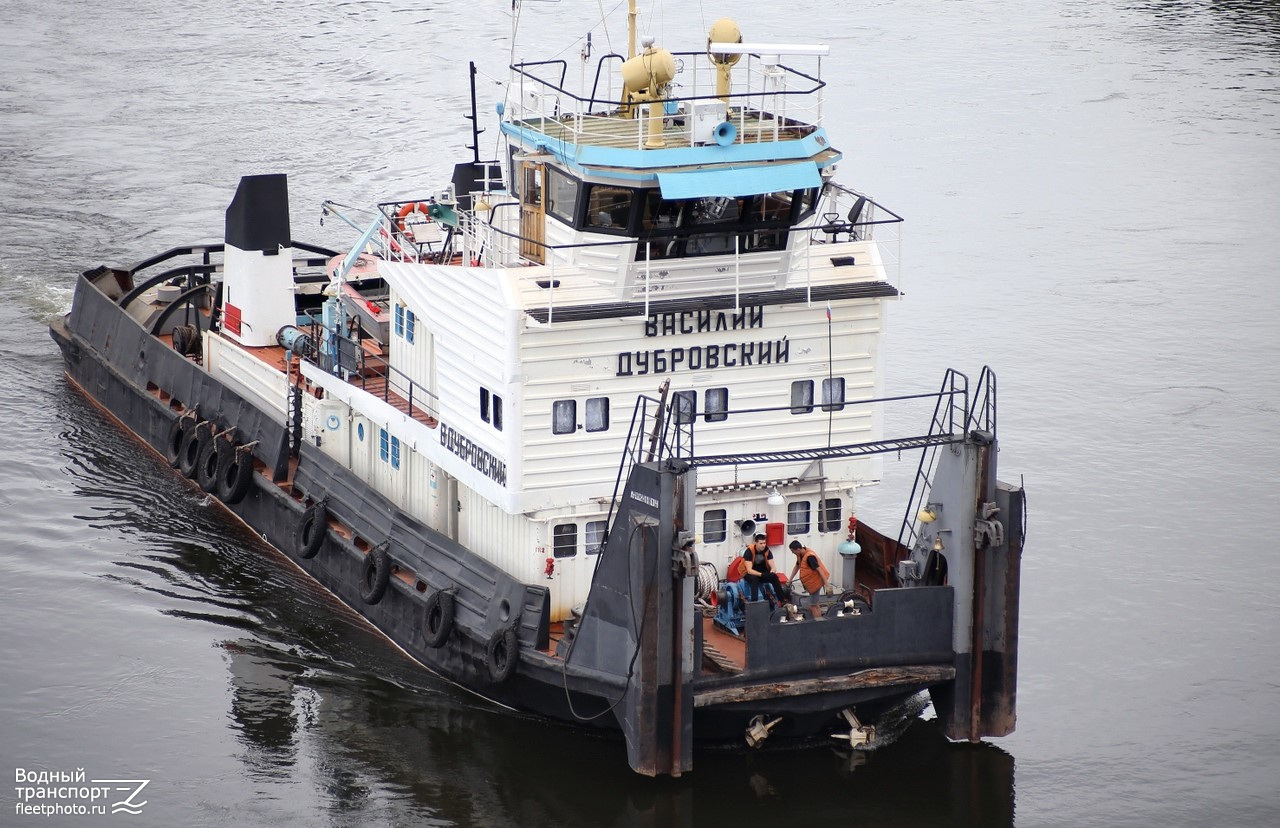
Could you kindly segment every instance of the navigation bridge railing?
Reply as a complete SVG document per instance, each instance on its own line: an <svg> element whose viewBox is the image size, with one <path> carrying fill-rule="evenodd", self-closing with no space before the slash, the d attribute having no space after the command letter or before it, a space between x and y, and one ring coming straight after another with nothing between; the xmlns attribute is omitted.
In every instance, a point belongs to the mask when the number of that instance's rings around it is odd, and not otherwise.
<svg viewBox="0 0 1280 828"><path fill-rule="evenodd" d="M795 140L809 134L822 123L824 83L821 79L821 56L815 53L816 64L812 74L779 62L776 56L748 54L733 68L727 102L716 95L716 66L705 51L672 53L678 70L663 99L663 139L668 147L715 143L711 130L725 120L734 125L734 143L750 143ZM611 53L599 58L588 94L585 73L579 75L578 93L567 88L568 65L564 59L513 64L514 79L506 113L514 127L536 131L560 143L642 149L648 138L648 105L636 102L628 112L620 79L621 54ZM707 112L719 113L708 123L702 114Z"/></svg>

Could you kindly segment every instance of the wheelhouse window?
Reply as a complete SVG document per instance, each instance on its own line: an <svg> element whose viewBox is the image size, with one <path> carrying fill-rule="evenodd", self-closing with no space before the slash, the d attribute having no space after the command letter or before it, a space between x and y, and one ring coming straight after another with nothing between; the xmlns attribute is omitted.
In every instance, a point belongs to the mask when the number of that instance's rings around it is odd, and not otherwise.
<svg viewBox="0 0 1280 828"><path fill-rule="evenodd" d="M404 334L406 341L411 344L413 343L415 338L416 320L415 314L411 310L405 309L404 322L405 323Z"/></svg>
<svg viewBox="0 0 1280 828"><path fill-rule="evenodd" d="M395 309L395 335L403 337L404 334L405 310L402 304L396 302Z"/></svg>
<svg viewBox="0 0 1280 828"><path fill-rule="evenodd" d="M814 384L812 380L798 380L791 383L791 414L796 415L809 413L813 411L814 403Z"/></svg>
<svg viewBox="0 0 1280 828"><path fill-rule="evenodd" d="M586 399L585 418L585 429L589 432L598 432L607 430L609 426L609 399L605 397Z"/></svg>
<svg viewBox="0 0 1280 828"><path fill-rule="evenodd" d="M716 543L723 542L727 536L727 509L710 509L704 512L702 535L702 543Z"/></svg>
<svg viewBox="0 0 1280 828"><path fill-rule="evenodd" d="M646 255L656 259L781 249L785 247L788 229L795 221L799 202L795 191L782 191L733 197L717 196L672 200L662 198L661 191L650 189L641 192L638 233L641 243L636 257L642 261Z"/></svg>
<svg viewBox="0 0 1280 828"><path fill-rule="evenodd" d="M837 411L844 409L845 397L845 378L831 378L822 380L822 411Z"/></svg>
<svg viewBox="0 0 1280 828"><path fill-rule="evenodd" d="M726 386L721 388L711 388L706 390L704 396L705 400L704 414L706 422L719 422L727 419L728 405L728 390Z"/></svg>
<svg viewBox="0 0 1280 828"><path fill-rule="evenodd" d="M393 469L400 469L400 456L401 444L399 438L392 436L390 443L390 463Z"/></svg>
<svg viewBox="0 0 1280 828"><path fill-rule="evenodd" d="M570 434L576 432L576 400L558 400L553 402L552 413L552 428L553 434Z"/></svg>
<svg viewBox="0 0 1280 828"><path fill-rule="evenodd" d="M567 225L573 226L577 224L580 182L554 167L547 166L546 170L547 174L547 198L546 211Z"/></svg>
<svg viewBox="0 0 1280 828"><path fill-rule="evenodd" d="M800 534L807 533L810 528L810 501L794 501L787 504L787 534Z"/></svg>
<svg viewBox="0 0 1280 828"><path fill-rule="evenodd" d="M573 523L566 523L553 526L553 557L558 558L573 557L577 552L577 525Z"/></svg>
<svg viewBox="0 0 1280 828"><path fill-rule="evenodd" d="M636 191L630 188L596 184L590 186L588 190L585 226L589 231L619 235L630 235L632 205Z"/></svg>

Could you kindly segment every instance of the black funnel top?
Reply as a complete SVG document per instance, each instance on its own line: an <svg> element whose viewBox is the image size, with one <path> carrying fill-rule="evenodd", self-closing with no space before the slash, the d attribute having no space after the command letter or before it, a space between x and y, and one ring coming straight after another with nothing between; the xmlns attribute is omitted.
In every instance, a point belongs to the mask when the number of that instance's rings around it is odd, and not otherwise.
<svg viewBox="0 0 1280 828"><path fill-rule="evenodd" d="M280 247L289 248L292 244L290 226L287 179L286 174L267 174L242 177L235 195L226 212L225 242L242 250L256 250L274 254Z"/></svg>

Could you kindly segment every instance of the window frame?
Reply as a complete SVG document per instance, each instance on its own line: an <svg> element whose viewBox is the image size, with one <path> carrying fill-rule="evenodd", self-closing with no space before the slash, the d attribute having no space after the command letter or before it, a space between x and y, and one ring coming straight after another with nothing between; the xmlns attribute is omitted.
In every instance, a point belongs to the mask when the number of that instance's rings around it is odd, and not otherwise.
<svg viewBox="0 0 1280 828"><path fill-rule="evenodd" d="M830 377L822 379L822 397L821 410L826 412L843 410L847 403L845 377ZM828 396L829 389L833 390L839 388L839 400Z"/></svg>
<svg viewBox="0 0 1280 828"><path fill-rule="evenodd" d="M811 378L804 380L796 380L791 383L790 409L791 415L801 415L811 413L814 409L814 382ZM796 404L796 393L798 389L803 389L807 392L802 396L805 401L799 405Z"/></svg>
<svg viewBox="0 0 1280 828"><path fill-rule="evenodd" d="M697 419L697 404L698 400L696 390L674 391L673 398L673 405L676 415L675 420L677 425L691 425ZM680 404L680 400L688 400L687 410Z"/></svg>
<svg viewBox="0 0 1280 828"><path fill-rule="evenodd" d="M812 524L812 505L808 499L787 502L786 532L790 535L798 535L810 533ZM803 523L793 519L793 515L801 511L795 507L803 507Z"/></svg>
<svg viewBox="0 0 1280 828"><path fill-rule="evenodd" d="M839 532L842 527L843 505L842 498L819 498L818 519L818 533L824 533Z"/></svg>
<svg viewBox="0 0 1280 828"><path fill-rule="evenodd" d="M719 508L704 510L702 526L702 543L720 543L725 541L728 535L727 530L727 509ZM718 530L714 528L718 524Z"/></svg>
<svg viewBox="0 0 1280 828"><path fill-rule="evenodd" d="M581 224L581 216L585 202L583 195L583 182L555 166L546 164L544 174L544 209L546 214L577 230ZM553 208L552 204L562 200L558 197L565 192L556 190L560 182L567 182L571 187L572 197L571 212Z"/></svg>
<svg viewBox="0 0 1280 828"><path fill-rule="evenodd" d="M706 422L722 422L728 419L728 408L729 392L728 387L716 387L704 389L704 402L703 417ZM713 393L718 397L723 397L719 407L712 407Z"/></svg>
<svg viewBox="0 0 1280 828"><path fill-rule="evenodd" d="M609 396L587 398L584 407L584 425L587 432L599 432L608 431L610 424L610 411ZM597 419L602 412L603 425L598 424L593 428L593 408L595 408Z"/></svg>
<svg viewBox="0 0 1280 828"><path fill-rule="evenodd" d="M562 399L553 401L551 412L551 430L554 435L564 435L576 433L577 429L576 399ZM571 422L569 429L563 430L558 428L559 417L558 411L567 410Z"/></svg>
<svg viewBox="0 0 1280 828"><path fill-rule="evenodd" d="M552 524L552 536L551 541L552 557L556 559L562 559L576 557L578 549L578 526L576 522ZM567 535L572 538L572 543L566 546L561 539ZM566 528L572 530L571 532L561 532ZM564 552L565 548L571 551Z"/></svg>
<svg viewBox="0 0 1280 828"><path fill-rule="evenodd" d="M603 543L607 526L607 520L585 521L583 535L585 555L600 555L604 550ZM598 540L593 544L592 539L594 533Z"/></svg>

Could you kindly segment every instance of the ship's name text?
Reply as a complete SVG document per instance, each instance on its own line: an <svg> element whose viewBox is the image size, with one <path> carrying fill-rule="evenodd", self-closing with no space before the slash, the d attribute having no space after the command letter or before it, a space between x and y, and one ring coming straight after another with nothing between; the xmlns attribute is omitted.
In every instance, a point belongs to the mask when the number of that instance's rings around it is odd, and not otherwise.
<svg viewBox="0 0 1280 828"><path fill-rule="evenodd" d="M736 311L695 310L675 312L653 313L646 318L644 336L649 337L763 328L763 305L743 306Z"/></svg>
<svg viewBox="0 0 1280 828"><path fill-rule="evenodd" d="M777 340L770 340L624 352L618 354L616 376L625 376L657 374L682 370L703 370L789 363L789 342L786 336Z"/></svg>
<svg viewBox="0 0 1280 828"><path fill-rule="evenodd" d="M507 484L507 470L505 462L476 444L460 432L441 421L439 425L440 442L443 447L464 460L481 473L503 486Z"/></svg>

